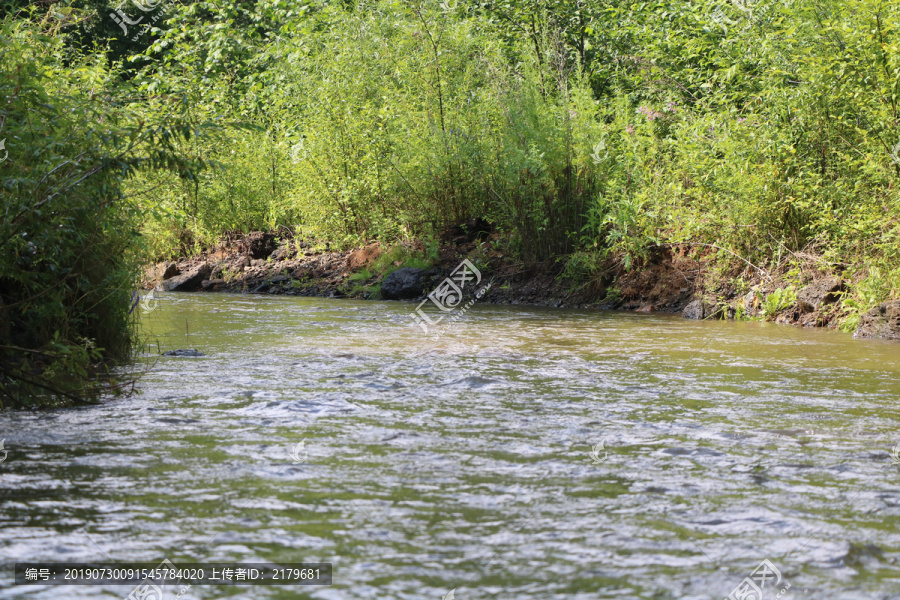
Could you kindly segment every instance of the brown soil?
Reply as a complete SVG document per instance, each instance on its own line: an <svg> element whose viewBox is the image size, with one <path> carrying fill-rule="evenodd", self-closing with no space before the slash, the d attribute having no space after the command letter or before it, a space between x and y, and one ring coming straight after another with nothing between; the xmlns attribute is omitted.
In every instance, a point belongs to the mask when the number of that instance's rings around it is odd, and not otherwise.
<svg viewBox="0 0 900 600"><path fill-rule="evenodd" d="M616 284L621 294L622 301L619 308L644 312L660 311L667 312L677 312L682 310L690 301L697 288L699 270L697 263L689 259L678 249L658 248L641 268L620 273L616 280Z"/></svg>
<svg viewBox="0 0 900 600"><path fill-rule="evenodd" d="M635 310L680 311L689 300L694 289L695 267L691 261L681 258L674 259L668 250L661 250L644 269L627 272L612 265L602 276L586 282L562 277L562 264L555 262L523 264L496 250L483 250L489 246L457 235L454 241L445 243L440 249L438 263L428 272L434 285L447 277L463 259L477 257L484 279L493 285L481 301L503 304L520 304L550 306L619 308ZM373 295L364 288L378 284L380 276L350 282L350 275L372 267L385 249L374 243L349 251L326 251L312 242L301 243L302 252L287 250L285 246L267 249L268 259L259 258L262 246L259 234L254 233L243 239L228 240L201 255L171 263L161 263L146 270L143 284L145 288L163 285L175 275L188 273L200 268L209 268L210 274L198 291L218 292L283 294L305 296L369 298ZM608 297L609 286L617 277L622 296ZM407 245L411 251L424 253L425 248L419 242Z"/></svg>
<svg viewBox="0 0 900 600"><path fill-rule="evenodd" d="M491 288L480 301L489 303L633 310L637 311L682 312L689 303L701 307L699 318L731 318L737 315L761 316L763 299L782 285L760 279L752 271L741 266L733 273L714 272L704 252L690 252L688 247L661 247L654 249L642 264L631 270L624 269L620 259L613 259L588 280L577 281L564 277L562 262L524 264L495 249L501 246L498 234L486 232L480 223L474 221L469 228L456 228L443 237L436 264L426 273L426 292L436 286L466 258L478 264L485 281L491 282ZM387 249L373 242L351 251L331 251L327 245L307 240L282 240L279 246L274 234L255 233L230 237L206 253L174 263L161 263L148 269L143 282L145 288L161 286L165 289L180 278L171 276L200 272L204 278L198 291L281 294L303 296L376 298L380 273L365 279L351 274L366 274ZM810 326L835 326L841 314L832 303L804 313L796 303L768 316L778 322ZM407 250L425 256L425 246L418 242L406 244ZM733 288L734 281L744 281L742 291ZM689 308L685 314L697 314Z"/></svg>

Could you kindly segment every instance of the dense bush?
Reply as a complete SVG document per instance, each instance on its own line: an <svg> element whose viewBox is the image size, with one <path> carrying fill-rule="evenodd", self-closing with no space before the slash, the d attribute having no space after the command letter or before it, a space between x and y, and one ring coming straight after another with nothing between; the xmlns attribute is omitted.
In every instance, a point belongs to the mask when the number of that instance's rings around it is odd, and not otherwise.
<svg viewBox="0 0 900 600"><path fill-rule="evenodd" d="M0 236L0 402L9 405L85 400L116 383L104 375L109 365L129 357L135 333L130 301L140 259L139 216L122 194L122 181L137 169L186 166L175 159L164 138L172 138L170 129L155 127L129 114L116 96L120 78L100 56L83 57L66 49L47 21L8 20L0 26L0 95L5 101L0 114L0 137L3 141Z"/></svg>
<svg viewBox="0 0 900 600"><path fill-rule="evenodd" d="M254 127L233 131L226 142L192 144L186 152L211 158L218 166L189 188L170 180L168 193L157 197L161 220L148 225L160 254L179 251L178 240L210 240L225 230L295 226L306 233L350 244L366 238L403 239L475 216L487 217L511 234L513 247L527 259L541 259L580 250L622 256L627 267L660 243L715 244L725 259L737 254L756 264L772 264L791 254L818 257L823 265L880 263L882 297L897 290L897 165L891 158L897 130L899 7L875 0L836 3L759 1L589 4L558 0L552 2L437 3L357 2L254 2L194 3L176 10L141 64L139 79L147 91L186 94L203 116L239 119Z"/></svg>
<svg viewBox="0 0 900 600"><path fill-rule="evenodd" d="M585 208L598 185L590 153L598 132L597 105L579 63L552 34L533 41L510 42L521 58L511 65L503 48L485 32L487 20L444 5L382 2L350 9L324 3L299 15L258 5L249 13L236 2L231 6L245 21L270 23L279 33L244 35L239 53L215 37L230 35L231 27L206 26L211 33L201 41L188 38L199 16L224 26L232 14L209 11L203 2L184 8L148 54L154 59L140 77L145 90L189 93L207 117L223 114L244 120L256 127L233 132L226 143L196 143L184 151L210 158L218 167L207 172L194 190L170 185L161 203L167 218L149 226L155 237L165 235L173 243L186 228L199 240L209 240L226 230L294 226L309 234L351 244L373 236L394 241L476 216L486 216L516 234L516 244L527 258L544 258L571 249L569 232L581 228ZM245 73L231 63L245 64L244 54L259 68ZM220 85L224 71L238 76L228 87Z"/></svg>

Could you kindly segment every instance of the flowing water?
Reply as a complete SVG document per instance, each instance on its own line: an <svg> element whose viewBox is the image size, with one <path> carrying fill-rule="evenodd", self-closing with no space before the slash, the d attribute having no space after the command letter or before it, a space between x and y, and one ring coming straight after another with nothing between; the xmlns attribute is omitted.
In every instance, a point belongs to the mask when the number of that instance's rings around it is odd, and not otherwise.
<svg viewBox="0 0 900 600"><path fill-rule="evenodd" d="M198 348L207 358L156 357L140 383L141 394L75 410L0 413L0 433L9 456L0 466L0 559L7 567L0 578L0 598L125 598L129 586L41 587L12 585L8 565L17 561L238 562L332 562L334 573L331 587L192 587L181 598L441 599L722 599L740 585L766 558L778 572L762 586L763 599L900 599L900 465L892 463L891 448L899 441L900 345L853 340L849 335L756 323L692 322L675 316L476 305L438 340L409 325L412 304L281 297L167 294L142 324L161 349Z"/></svg>

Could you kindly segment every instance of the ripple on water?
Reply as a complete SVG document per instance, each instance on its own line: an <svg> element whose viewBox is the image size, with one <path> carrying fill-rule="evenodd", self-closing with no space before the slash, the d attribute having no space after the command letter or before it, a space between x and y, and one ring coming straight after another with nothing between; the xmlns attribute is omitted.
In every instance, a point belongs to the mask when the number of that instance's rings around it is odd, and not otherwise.
<svg viewBox="0 0 900 600"><path fill-rule="evenodd" d="M143 323L164 349L195 347L209 355L204 361L160 360L142 382L142 394L75 410L0 414L0 431L10 455L0 467L0 553L5 560L101 560L105 552L117 560L319 560L335 562L335 585L302 590L315 599L441 598L455 587L457 599L723 598L766 557L776 563L795 598L849 600L896 597L896 565L900 559L900 489L889 451L897 441L896 397L900 397L900 348L859 342L838 334L760 326L755 323L695 323L671 317L476 305L437 342L407 325L412 304L172 293ZM0 577L0 598L120 598L129 590L98 587L25 590ZM295 598L296 590L259 586L252 598ZM201 599L230 594L226 588L194 587L190 593ZM295 463L291 452L303 440L303 460Z"/></svg>

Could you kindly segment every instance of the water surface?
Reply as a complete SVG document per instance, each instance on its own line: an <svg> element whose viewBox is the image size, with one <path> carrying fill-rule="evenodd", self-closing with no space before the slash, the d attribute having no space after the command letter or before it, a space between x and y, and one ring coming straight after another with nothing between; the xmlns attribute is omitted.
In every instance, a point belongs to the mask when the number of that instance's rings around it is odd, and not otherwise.
<svg viewBox="0 0 900 600"><path fill-rule="evenodd" d="M0 413L0 433L10 454L0 466L0 561L211 561L333 562L335 583L329 587L193 587L182 598L440 599L455 589L454 599L719 599L725 597L766 558L780 571L782 582L764 585L763 598L794 598L854 600L900 598L900 465L892 464L890 449L899 441L900 345L854 340L845 334L754 323L686 321L677 316L476 305L438 340L409 325L412 304L259 296L167 294L142 321L146 333L160 349L197 348L208 358L151 358L138 395L79 409ZM16 587L6 571L0 578L0 598L124 598L130 587ZM301 440L307 461L294 464L290 453Z"/></svg>

